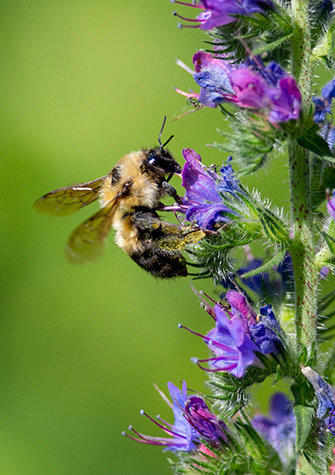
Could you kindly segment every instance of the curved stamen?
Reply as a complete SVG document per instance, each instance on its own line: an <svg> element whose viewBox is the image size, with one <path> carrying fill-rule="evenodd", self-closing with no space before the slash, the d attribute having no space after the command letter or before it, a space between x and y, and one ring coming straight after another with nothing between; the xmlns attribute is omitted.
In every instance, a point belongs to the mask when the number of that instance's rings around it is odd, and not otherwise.
<svg viewBox="0 0 335 475"><path fill-rule="evenodd" d="M226 351L231 352L232 348L208 337L189 328L180 323L178 324L178 328L187 330L189 332L204 339L206 343L208 343L212 344L221 349Z"/></svg>
<svg viewBox="0 0 335 475"><path fill-rule="evenodd" d="M135 430L131 424L128 428L129 431L133 432L141 439L148 441L149 439L144 435Z"/></svg>
<svg viewBox="0 0 335 475"><path fill-rule="evenodd" d="M194 19L192 18L185 17L179 14L177 13L179 12L174 11L173 14L173 16L177 16L175 17L182 19L180 20L188 21L192 22L203 23L203 20L195 18Z"/></svg>
<svg viewBox="0 0 335 475"><path fill-rule="evenodd" d="M238 357L226 356L221 356L219 357L213 357L205 359L198 359L201 363L204 362L221 361L219 360L225 361L230 363L235 364L235 361L238 361Z"/></svg>
<svg viewBox="0 0 335 475"><path fill-rule="evenodd" d="M197 363L198 367L203 370L207 372L218 372L222 371L225 372L229 372L234 369L238 366L237 363L232 364L224 367L212 369L204 367L199 363L203 360L198 360Z"/></svg>
<svg viewBox="0 0 335 475"><path fill-rule="evenodd" d="M142 411L141 409L140 414L145 416L152 422L159 427L164 431L169 434L174 435L180 438L186 439L186 437L185 436L174 431L166 427L162 424L161 424L148 414L143 410Z"/></svg>
<svg viewBox="0 0 335 475"><path fill-rule="evenodd" d="M170 423L165 420L159 415L157 415L156 418L167 426L172 427L173 427L173 424Z"/></svg>

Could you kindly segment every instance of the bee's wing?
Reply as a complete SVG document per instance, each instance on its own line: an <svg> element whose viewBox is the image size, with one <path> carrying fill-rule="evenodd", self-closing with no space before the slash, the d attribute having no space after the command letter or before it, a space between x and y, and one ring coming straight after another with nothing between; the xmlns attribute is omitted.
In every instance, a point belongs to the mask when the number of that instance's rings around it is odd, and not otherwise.
<svg viewBox="0 0 335 475"><path fill-rule="evenodd" d="M99 192L106 178L105 176L86 183L78 184L54 190L44 195L34 203L34 207L39 211L45 213L58 216L70 215L81 208L88 205L96 200L99 196Z"/></svg>
<svg viewBox="0 0 335 475"><path fill-rule="evenodd" d="M117 203L117 198L108 204L95 214L86 220L73 231L68 241L66 249L66 254L70 261L76 263L80 263L91 260L97 257L102 253L104 245L104 241L110 230L112 224L113 218Z"/></svg>

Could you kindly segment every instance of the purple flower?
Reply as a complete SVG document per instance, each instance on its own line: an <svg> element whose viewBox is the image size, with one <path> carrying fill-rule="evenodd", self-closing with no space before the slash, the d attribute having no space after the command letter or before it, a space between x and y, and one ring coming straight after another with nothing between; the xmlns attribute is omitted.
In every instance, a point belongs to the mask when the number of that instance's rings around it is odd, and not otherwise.
<svg viewBox="0 0 335 475"><path fill-rule="evenodd" d="M334 189L332 193L329 197L328 195L327 208L328 212L330 216L334 219L335 219L335 191Z"/></svg>
<svg viewBox="0 0 335 475"><path fill-rule="evenodd" d="M187 22L194 23L192 24L180 24L179 27L184 27L199 28L205 30L209 30L213 28L225 25L236 21L236 15L249 16L255 13L264 13L268 10L273 8L273 4L271 0L203 0L191 3L177 0L170 0L174 3L202 10L200 14L194 19L182 16L175 12L174 15Z"/></svg>
<svg viewBox="0 0 335 475"><path fill-rule="evenodd" d="M332 101L335 96L335 79L330 80L322 89L321 93L322 97L313 97L312 99L315 105L314 122L319 123L324 123L327 117L327 114L331 114L331 109Z"/></svg>
<svg viewBox="0 0 335 475"><path fill-rule="evenodd" d="M282 345L281 341L278 335L282 332L272 309L272 305L266 305L260 308L260 312L261 316L258 322L254 324L249 327L252 338L255 344L260 348L260 352L264 354L277 353L281 349Z"/></svg>
<svg viewBox="0 0 335 475"><path fill-rule="evenodd" d="M201 337L215 356L205 359L193 359L200 368L208 372L228 372L239 378L243 377L248 367L258 362L256 352L265 354L278 352L282 346L281 341L277 333L282 332L270 306L261 307L261 320L257 319L255 314L244 295L234 290L230 290L225 296L230 308L217 304L213 307L204 304L205 309L215 321L216 326L205 335L194 331L180 323L178 328L183 328L193 334ZM209 367L202 366L205 362Z"/></svg>
<svg viewBox="0 0 335 475"><path fill-rule="evenodd" d="M271 445L278 453L284 463L293 455L296 436L296 423L291 401L282 393L277 393L272 396L270 404L270 417L267 417L260 415L255 416L252 421L254 427Z"/></svg>
<svg viewBox="0 0 335 475"><path fill-rule="evenodd" d="M130 425L129 429L134 435L123 432L123 435L138 442L149 445L155 445L165 447L165 450L190 452L199 449L199 453L206 453L200 443L200 439L205 439L206 442L213 446L217 446L228 441L226 434L228 430L223 421L218 420L216 416L211 412L203 399L198 396L188 396L187 391L186 382L184 381L181 390L171 383L167 383L172 402L166 397L164 393L157 388L160 394L165 401L172 409L174 416L174 423L173 425L163 420L157 415L157 420L152 417L141 410L141 414L146 416L147 418L171 437L151 437L138 432ZM209 455L216 456L211 451Z"/></svg>
<svg viewBox="0 0 335 475"><path fill-rule="evenodd" d="M271 124L276 124L298 119L300 115L302 98L294 78L288 75L278 64L273 62L265 67L259 58L249 60L244 64L237 65L225 60L223 55L214 58L210 53L199 51L193 56L193 62L195 69L193 76L200 88L200 93L186 93L178 89L176 91L188 97L196 98L202 104L209 107L214 107L223 102L230 102L241 108L250 109L262 114ZM191 71L182 63L178 63L189 72Z"/></svg>
<svg viewBox="0 0 335 475"><path fill-rule="evenodd" d="M201 162L201 157L193 149L183 149L183 155L186 161L182 171L182 184L186 190L181 210L185 212L187 221L196 222L202 229L214 229L216 223L225 222L229 222L233 215L238 216L238 212L234 211L224 203L221 194L228 193L234 194L240 190L238 181L234 177L233 171L230 165L222 167L220 175L204 167Z"/></svg>
<svg viewBox="0 0 335 475"><path fill-rule="evenodd" d="M324 381L318 373L309 367L303 367L301 371L311 384L314 388L315 394L318 400L318 406L317 410L316 415L319 419L323 419L327 415L335 410L335 397L333 388L329 384ZM326 424L328 422L326 419Z"/></svg>
<svg viewBox="0 0 335 475"><path fill-rule="evenodd" d="M245 274L258 268L263 265L263 260L254 257L247 245L245 249L248 263L244 266L239 268L235 273L231 273L225 280L221 281L222 286L227 289L237 288L234 282L237 276L240 278L241 283L258 295L263 300L271 300L289 291L293 291L293 275L292 260L289 254L286 252L284 259L278 266L273 268L273 275L266 272L260 272L250 277L244 277Z"/></svg>
<svg viewBox="0 0 335 475"><path fill-rule="evenodd" d="M322 138L326 141L331 152L333 149L335 145L335 129L333 125L327 120L325 120L322 124L321 122L319 133Z"/></svg>
<svg viewBox="0 0 335 475"><path fill-rule="evenodd" d="M205 360L199 360L200 363L208 361L212 372L221 371L227 371L239 378L243 376L247 367L253 364L257 359L255 353L258 349L251 339L248 330L248 324L243 315L236 310L234 315L229 315L219 304L214 307L216 318L216 327L207 334L207 344L210 350L214 353L215 357Z"/></svg>
<svg viewBox="0 0 335 475"><path fill-rule="evenodd" d="M156 420L142 410L141 414L146 416L151 421L165 432L170 437L156 437L148 436L138 432L131 426L129 426L129 430L135 434L135 436L125 433L122 434L129 438L143 444L154 445L165 447L166 450L175 451L186 451L188 452L196 449L199 442L199 434L184 416L185 406L188 398L186 382L184 380L181 391L173 384L168 382L168 387L172 401L172 404L164 393L159 390L159 392L162 397L172 409L174 416L174 425L160 419Z"/></svg>
<svg viewBox="0 0 335 475"><path fill-rule="evenodd" d="M191 396L187 401L185 407L184 415L186 419L190 424L200 435L200 436L213 445L217 445L228 440L225 432L227 432L227 428L224 422L217 419L217 418L214 414L210 412L208 407L203 399L197 396Z"/></svg>

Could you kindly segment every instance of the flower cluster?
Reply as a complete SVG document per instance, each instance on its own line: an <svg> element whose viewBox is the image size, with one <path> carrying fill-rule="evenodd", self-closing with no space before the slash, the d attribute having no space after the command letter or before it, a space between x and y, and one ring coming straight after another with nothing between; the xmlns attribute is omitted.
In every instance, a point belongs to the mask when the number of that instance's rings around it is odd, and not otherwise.
<svg viewBox="0 0 335 475"><path fill-rule="evenodd" d="M180 24L179 27L186 27L199 28L203 30L210 30L236 21L239 16L249 16L256 13L265 14L268 10L273 8L273 4L271 0L249 0L245 1L235 0L200 0L192 3L176 0L171 0L173 3L201 10L201 13L193 19L182 16L175 12L174 15L187 22L189 24Z"/></svg>
<svg viewBox="0 0 335 475"><path fill-rule="evenodd" d="M206 307L207 312L215 319L215 327L205 335L198 333L179 323L179 328L183 328L193 334L202 338L214 356L206 359L194 359L200 368L208 372L228 372L238 378L243 377L249 366L258 364L257 353L268 354L277 353L283 349L280 337L281 330L270 305L265 306L260 309L260 317L256 315L248 303L244 295L236 291L232 290L227 292L226 297L229 308L217 303L214 307ZM208 368L202 365L207 362Z"/></svg>
<svg viewBox="0 0 335 475"><path fill-rule="evenodd" d="M199 50L193 57L195 73L185 67L187 71L192 73L195 81L200 87L200 93L187 93L178 89L176 91L187 97L196 99L206 107L215 107L224 102L231 103L243 109L247 109L256 112L261 115L273 125L299 119L301 108L301 95L294 78L286 73L277 63L273 62L265 67L259 57L252 59L243 64L236 64L226 60L223 56L216 56ZM180 66L184 64L179 61Z"/></svg>
<svg viewBox="0 0 335 475"><path fill-rule="evenodd" d="M335 443L335 393L333 388L335 352L320 354L324 343L334 337L335 291L322 296L322 281L333 269L335 251L332 220L325 221L319 207L325 203L330 217L335 220L335 173L334 169L335 127L332 121L332 102L335 97L335 78L323 86L320 96L311 98L313 66L322 59L328 67L334 65L335 18L333 1L327 0L188 0L173 0L180 10L184 7L195 13L192 18L174 13L183 22L181 26L209 31L208 51L199 50L194 54L192 70L179 59L177 63L191 75L198 89L190 92L177 89L197 110L207 108L220 113L219 134L229 140L211 145L229 156L220 168L204 165L199 154L191 148L183 148L184 166L181 173L184 196L178 196L175 204L157 209L176 212L179 223L167 248L158 228L156 245L168 253L184 248L188 254L187 266L197 268L197 273L188 273L196 278L210 277L226 290L216 301L204 292L198 292L202 306L211 318L212 326L205 332L198 332L183 324L178 327L200 338L209 352L204 359L192 358L201 370L207 373L214 403L211 409L199 394L188 394L185 382L181 389L169 383L170 400L159 390L160 394L173 410L174 422L170 423L141 411L148 419L166 433L164 437L148 436L130 427L126 436L140 443L160 446L177 454L176 473L244 474L249 473L335 473L335 464L331 454ZM239 180L263 166L267 157L287 140L290 172L290 217L272 206L271 201L243 185ZM249 403L254 382L261 385L270 378L290 384L292 403L283 392L272 395L268 416L255 413ZM251 251L262 248L267 259L255 258ZM203 237L195 242L184 237L197 231ZM227 130L221 119L230 121L231 127ZM317 367L320 374L307 364Z"/></svg>
<svg viewBox="0 0 335 475"><path fill-rule="evenodd" d="M170 451L181 451L188 452L198 450L202 451L201 440L213 446L217 446L221 444L227 443L227 428L224 422L217 419L215 415L211 413L205 401L200 396L188 396L186 383L184 380L181 390L170 382L168 387L172 402L171 402L162 391L158 390L162 397L172 410L174 415L174 423L172 424L162 420L159 416L157 421L143 410L140 413L145 416L152 422L170 436L168 437L156 437L148 436L137 431L130 425L128 430L135 435L124 432L122 434L133 440L143 444L161 446Z"/></svg>

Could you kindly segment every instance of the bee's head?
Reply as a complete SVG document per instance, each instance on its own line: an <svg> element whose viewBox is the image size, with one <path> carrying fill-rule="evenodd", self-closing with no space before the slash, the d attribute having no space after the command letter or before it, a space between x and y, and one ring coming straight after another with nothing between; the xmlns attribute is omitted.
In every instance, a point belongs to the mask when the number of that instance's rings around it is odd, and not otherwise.
<svg viewBox="0 0 335 475"><path fill-rule="evenodd" d="M175 160L170 153L170 152L162 147L156 147L147 151L146 158L146 167L153 172L162 176L169 175L181 172L181 168L179 164Z"/></svg>
<svg viewBox="0 0 335 475"><path fill-rule="evenodd" d="M180 165L176 162L168 150L165 149L165 146L171 141L174 136L170 136L162 145L161 137L166 123L166 116L164 116L163 122L160 131L158 139L159 147L152 148L147 151L146 162L146 167L156 174L163 176L169 175L169 179L175 173L180 173L181 169Z"/></svg>

